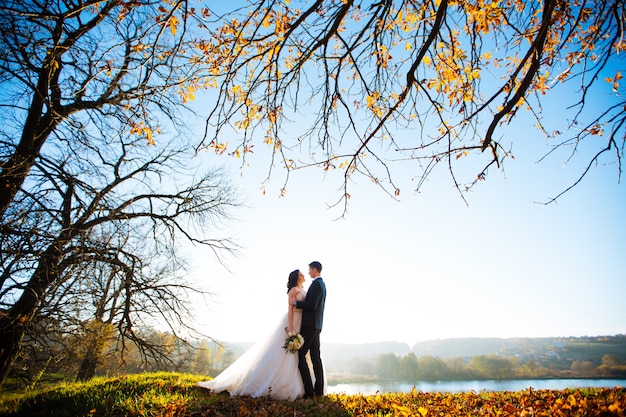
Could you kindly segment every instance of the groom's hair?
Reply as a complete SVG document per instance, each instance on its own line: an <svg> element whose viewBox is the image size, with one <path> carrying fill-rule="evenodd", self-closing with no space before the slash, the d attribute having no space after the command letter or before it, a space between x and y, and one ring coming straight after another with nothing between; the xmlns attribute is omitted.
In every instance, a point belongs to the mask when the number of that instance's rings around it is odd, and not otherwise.
<svg viewBox="0 0 626 417"><path fill-rule="evenodd" d="M321 272L322 270L322 264L320 262L314 261L309 264L309 267L315 268L318 272Z"/></svg>

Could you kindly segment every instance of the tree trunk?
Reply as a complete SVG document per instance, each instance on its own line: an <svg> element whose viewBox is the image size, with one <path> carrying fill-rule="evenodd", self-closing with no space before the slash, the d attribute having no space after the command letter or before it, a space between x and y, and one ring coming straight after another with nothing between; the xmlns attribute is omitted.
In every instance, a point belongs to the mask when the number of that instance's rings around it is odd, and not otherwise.
<svg viewBox="0 0 626 417"><path fill-rule="evenodd" d="M48 113L42 116L44 104L41 93L47 89L47 83L41 81L44 77L42 76L38 85L38 94L34 94L24 126L20 140L15 151L8 160L0 164L0 186L2 190L0 194L0 219L6 211L21 188L32 167L40 153L41 149L50 133L55 128L58 123L53 120ZM42 130L40 126L47 126Z"/></svg>
<svg viewBox="0 0 626 417"><path fill-rule="evenodd" d="M2 336L0 339L0 388L1 388L8 375L12 365L19 352L25 332L25 324L15 320L11 317L7 315L2 315L0 318L0 333Z"/></svg>
<svg viewBox="0 0 626 417"><path fill-rule="evenodd" d="M21 348L22 341L37 312L44 293L57 278L58 272L56 268L62 255L61 245L58 240L56 244L52 244L42 255L38 266L16 303L7 311L0 314L0 362L0 389L4 383L13 363Z"/></svg>
<svg viewBox="0 0 626 417"><path fill-rule="evenodd" d="M84 381L92 378L95 376L98 365L102 362L102 354L105 344L108 339L107 324L103 323L100 318L96 318L85 330L85 336L86 338L84 355L77 376L77 380Z"/></svg>
<svg viewBox="0 0 626 417"><path fill-rule="evenodd" d="M88 343L84 358L81 363L77 376L77 381L84 381L93 378L95 375L97 366L100 362L100 353L101 349L96 338L95 338Z"/></svg>
<svg viewBox="0 0 626 417"><path fill-rule="evenodd" d="M70 33L66 32L65 18L56 19L51 35L54 45L47 50L41 67L37 72L37 85L32 91L32 97L24 123L22 134L14 154L7 160L0 163L0 219L1 219L25 181L45 142L61 121L65 120L71 113L86 109L84 102L79 103L75 102L71 105L62 105L62 99L61 88L59 84L60 74L63 67L63 54L70 50L83 36L106 18L119 3L115 1L107 1L98 11L97 15L90 20L82 22L78 28ZM97 100L93 108L98 108L104 106L105 102ZM115 85L111 85L108 90L113 91Z"/></svg>

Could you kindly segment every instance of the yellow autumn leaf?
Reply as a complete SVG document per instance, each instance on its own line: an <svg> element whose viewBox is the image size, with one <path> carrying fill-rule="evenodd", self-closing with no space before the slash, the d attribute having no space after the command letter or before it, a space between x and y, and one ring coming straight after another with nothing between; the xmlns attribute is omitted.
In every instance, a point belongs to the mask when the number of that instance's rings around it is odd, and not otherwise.
<svg viewBox="0 0 626 417"><path fill-rule="evenodd" d="M568 398L568 400L571 406L576 406L577 402L575 397L573 396L575 395L570 395Z"/></svg>
<svg viewBox="0 0 626 417"><path fill-rule="evenodd" d="M153 139L152 133L150 129L149 128L145 128L144 130L146 135L147 140L149 145L155 145L155 141Z"/></svg>
<svg viewBox="0 0 626 417"><path fill-rule="evenodd" d="M58 60L52 60L50 65L52 70L56 72L59 68L59 64Z"/></svg>
<svg viewBox="0 0 626 417"><path fill-rule="evenodd" d="M269 28L270 24L270 16L269 14L265 16L261 24L265 29Z"/></svg>
<svg viewBox="0 0 626 417"><path fill-rule="evenodd" d="M480 78L480 70L477 68L466 67L465 66L464 71L467 75L468 80L471 81Z"/></svg>
<svg viewBox="0 0 626 417"><path fill-rule="evenodd" d="M170 29L173 35L175 35L177 31L177 27L179 23L179 20L174 16L172 16L169 21L169 23Z"/></svg>
<svg viewBox="0 0 626 417"><path fill-rule="evenodd" d="M406 416L411 416L413 415L412 410L408 407L400 404L396 402L393 402L392 405L393 408L396 413L402 413L399 415Z"/></svg>

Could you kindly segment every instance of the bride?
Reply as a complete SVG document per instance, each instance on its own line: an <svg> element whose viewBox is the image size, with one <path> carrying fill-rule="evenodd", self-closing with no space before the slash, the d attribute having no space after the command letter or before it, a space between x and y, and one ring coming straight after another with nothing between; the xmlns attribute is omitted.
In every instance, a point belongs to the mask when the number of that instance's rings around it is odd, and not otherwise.
<svg viewBox="0 0 626 417"><path fill-rule="evenodd" d="M288 311L268 338L254 345L213 380L200 382L196 385L217 392L228 391L230 395L259 397L264 396L285 400L294 400L300 398L304 395L304 386L298 368L298 353L288 353L283 347L288 332L300 332L302 310L293 307L294 302L304 300L306 295L303 285L305 280L304 275L298 270L290 272L287 285L288 291ZM310 359L306 357L310 367Z"/></svg>

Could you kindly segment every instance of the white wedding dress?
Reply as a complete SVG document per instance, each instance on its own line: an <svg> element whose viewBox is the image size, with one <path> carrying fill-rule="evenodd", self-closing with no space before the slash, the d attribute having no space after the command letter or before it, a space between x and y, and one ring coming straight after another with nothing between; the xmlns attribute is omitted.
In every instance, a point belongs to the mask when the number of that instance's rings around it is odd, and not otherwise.
<svg viewBox="0 0 626 417"><path fill-rule="evenodd" d="M304 388L301 376L298 369L298 354L285 351L282 347L286 338L285 329L288 325L288 317L286 313L268 338L254 345L226 369L212 380L200 382L196 385L217 392L228 391L230 395L259 397L266 396L283 400L294 400L302 397L304 393ZM294 310L294 326L297 331L301 328L302 310ZM305 300L306 292L300 288L296 298L300 301ZM314 378L311 364L307 354L312 377Z"/></svg>

